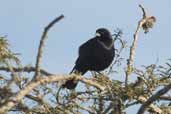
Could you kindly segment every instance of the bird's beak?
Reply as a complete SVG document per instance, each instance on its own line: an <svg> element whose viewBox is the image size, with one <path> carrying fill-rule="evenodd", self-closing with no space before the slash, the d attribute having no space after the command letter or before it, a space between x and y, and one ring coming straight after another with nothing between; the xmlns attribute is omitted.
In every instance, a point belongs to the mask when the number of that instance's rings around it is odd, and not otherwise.
<svg viewBox="0 0 171 114"><path fill-rule="evenodd" d="M101 34L97 32L96 35L96 37L101 37Z"/></svg>

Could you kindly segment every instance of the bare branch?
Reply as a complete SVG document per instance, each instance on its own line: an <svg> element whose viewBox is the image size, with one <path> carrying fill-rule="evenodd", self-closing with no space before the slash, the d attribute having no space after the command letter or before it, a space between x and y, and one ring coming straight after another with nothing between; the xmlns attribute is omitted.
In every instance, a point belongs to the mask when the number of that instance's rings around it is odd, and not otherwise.
<svg viewBox="0 0 171 114"><path fill-rule="evenodd" d="M126 109L127 108L131 106L133 106L139 103L139 101L135 101L133 102L125 105Z"/></svg>
<svg viewBox="0 0 171 114"><path fill-rule="evenodd" d="M133 36L134 37L133 40L132 44L130 48L129 60L128 58L127 63L127 67L126 74L125 85L127 86L128 81L128 77L131 73L133 68L132 69L133 64L133 60L135 55L135 51L138 39L138 35L140 31L143 24L144 22L145 24L145 21L144 16L143 16L143 17L139 22L136 30ZM144 15L146 15L145 14L144 10L143 10L143 15ZM140 6L141 8L144 9L145 8L142 8L141 4Z"/></svg>
<svg viewBox="0 0 171 114"><path fill-rule="evenodd" d="M19 91L19 93L14 97L15 98L9 101L1 107L0 108L0 113L4 113L6 112L19 103L23 97L24 97L35 88L40 85L44 84L49 83L67 80L75 78L73 79L78 80L82 82L95 87L101 90L102 92L105 88L94 81L93 81L89 79L87 79L81 76L75 75L68 75L70 76L64 75L51 75L47 77L43 77L30 83L26 86L25 87L23 90Z"/></svg>
<svg viewBox="0 0 171 114"><path fill-rule="evenodd" d="M168 92L171 88L171 84L170 84L166 86L162 89L157 92L148 99L140 108L137 114L144 114L144 112L146 111L146 107L147 109L149 105L160 98L160 96L161 96Z"/></svg>
<svg viewBox="0 0 171 114"><path fill-rule="evenodd" d="M143 15L142 19L143 17L145 20L146 17L146 13L144 8L140 3L139 7L142 9Z"/></svg>
<svg viewBox="0 0 171 114"><path fill-rule="evenodd" d="M78 80L89 85L91 85L101 90L102 91L106 88L100 85L96 82L83 77L79 76L80 77L76 77L76 80Z"/></svg>
<svg viewBox="0 0 171 114"><path fill-rule="evenodd" d="M107 114L113 107L113 103L111 102L109 106L101 113L103 114Z"/></svg>
<svg viewBox="0 0 171 114"><path fill-rule="evenodd" d="M35 67L30 66L27 66L23 67L17 67L19 68L15 67L12 67L13 71L16 72L26 72L30 73L31 72L35 72L36 71ZM40 73L47 76L48 75L52 75L52 73L50 73L43 69L40 69ZM6 67L0 67L1 72L2 71L11 72L10 68Z"/></svg>
<svg viewBox="0 0 171 114"><path fill-rule="evenodd" d="M37 76L41 75L40 74L40 64L42 56L44 45L45 41L47 38L48 31L51 30L49 29L53 27L55 23L59 22L60 20L64 18L64 15L62 15L56 18L46 26L42 35L40 42L37 56L36 64L35 67L36 65L36 70L35 75L33 79L35 78L36 80Z"/></svg>
<svg viewBox="0 0 171 114"><path fill-rule="evenodd" d="M35 96L37 97L27 94L29 95L24 96L26 97L37 102L38 103L42 103L43 104L44 103L42 98Z"/></svg>
<svg viewBox="0 0 171 114"><path fill-rule="evenodd" d="M131 46L130 49L129 59L127 61L127 65L126 74L125 83L126 87L128 83L128 78L131 73L132 73L133 69L133 61L135 56L135 52L138 39L139 31L140 33L141 28L148 30L149 29L144 27L142 26L145 25L145 24L149 18L145 16L147 15L146 14L145 10L142 5L140 5L138 6L142 9L143 15L142 19L138 22L138 25L136 30L133 36L133 41ZM146 31L145 32L146 34Z"/></svg>
<svg viewBox="0 0 171 114"><path fill-rule="evenodd" d="M161 101L162 100L171 101L171 96L160 96Z"/></svg>
<svg viewBox="0 0 171 114"><path fill-rule="evenodd" d="M162 112L162 110L153 104L150 104L149 107L151 109L158 114L161 114ZM143 97L144 96L139 96L137 99L139 102L144 103L147 101L147 98ZM138 114L138 113L137 112L137 114Z"/></svg>

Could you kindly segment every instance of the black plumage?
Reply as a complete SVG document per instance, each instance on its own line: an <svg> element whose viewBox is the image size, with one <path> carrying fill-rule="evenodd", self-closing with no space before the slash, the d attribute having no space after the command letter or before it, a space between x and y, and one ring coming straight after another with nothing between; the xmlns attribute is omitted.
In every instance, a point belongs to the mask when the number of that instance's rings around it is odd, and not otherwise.
<svg viewBox="0 0 171 114"><path fill-rule="evenodd" d="M75 63L75 65L71 72L72 73L79 73L82 75L84 75L88 70L91 71L97 71L97 72L101 71L105 69L111 64L113 60L115 55L114 42L111 34L108 30L104 28L99 28L101 29L96 30L96 36L93 38L89 40L83 44L79 47L79 55ZM76 86L78 82L73 79L71 80L67 80L63 86L69 89L74 89Z"/></svg>

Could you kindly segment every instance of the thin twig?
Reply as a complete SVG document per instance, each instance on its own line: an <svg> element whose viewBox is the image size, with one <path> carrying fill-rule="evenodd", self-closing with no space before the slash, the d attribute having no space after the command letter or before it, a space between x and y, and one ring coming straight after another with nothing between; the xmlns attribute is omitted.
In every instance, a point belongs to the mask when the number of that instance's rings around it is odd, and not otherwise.
<svg viewBox="0 0 171 114"><path fill-rule="evenodd" d="M160 96L160 100L162 100L171 101L171 96Z"/></svg>
<svg viewBox="0 0 171 114"><path fill-rule="evenodd" d="M106 114L114 107L112 101L108 106L102 113L102 114Z"/></svg>
<svg viewBox="0 0 171 114"><path fill-rule="evenodd" d="M34 96L27 94L29 95L24 96L26 97L37 102L38 103L42 103L43 104L44 103L43 98L38 97Z"/></svg>
<svg viewBox="0 0 171 114"><path fill-rule="evenodd" d="M60 20L64 18L64 15L62 15L56 18L51 22L44 28L44 31L41 38L38 50L37 58L35 68L36 66L36 70L35 75L33 79L36 79L38 75L39 77L40 75L40 64L42 57L43 50L45 42L45 41L47 38L48 30L49 32L50 28L52 28L55 24L56 23L60 21Z"/></svg>
<svg viewBox="0 0 171 114"><path fill-rule="evenodd" d="M127 108L131 106L133 106L139 103L138 101L135 101L133 102L125 105L126 109Z"/></svg>
<svg viewBox="0 0 171 114"><path fill-rule="evenodd" d="M30 83L26 86L25 87L23 90L19 91L19 93L15 96L13 100L8 101L7 103L0 107L0 114L2 113L2 114L6 112L19 103L21 100L22 99L35 88L40 85L48 83L56 82L61 81L72 79L74 78L74 79L82 82L95 87L101 90L102 91L104 91L104 87L99 84L96 82L89 79L85 78L81 76L73 75L51 75L47 77L43 77L38 80L36 80Z"/></svg>
<svg viewBox="0 0 171 114"><path fill-rule="evenodd" d="M142 9L143 15L142 19L143 17L145 20L146 17L146 13L144 8L140 3L139 7Z"/></svg>
<svg viewBox="0 0 171 114"><path fill-rule="evenodd" d="M94 114L94 112L90 109L89 108L78 105L77 105L80 109L86 111L90 114Z"/></svg>
<svg viewBox="0 0 171 114"><path fill-rule="evenodd" d="M133 41L131 46L130 49L129 59L127 61L127 66L126 73L125 84L127 87L128 82L128 78L131 73L132 73L133 67L133 62L135 54L136 47L138 39L138 36L143 24L146 22L146 13L144 9L140 4L139 6L142 10L143 11L143 15L142 19L138 22L138 25L136 30L133 36Z"/></svg>

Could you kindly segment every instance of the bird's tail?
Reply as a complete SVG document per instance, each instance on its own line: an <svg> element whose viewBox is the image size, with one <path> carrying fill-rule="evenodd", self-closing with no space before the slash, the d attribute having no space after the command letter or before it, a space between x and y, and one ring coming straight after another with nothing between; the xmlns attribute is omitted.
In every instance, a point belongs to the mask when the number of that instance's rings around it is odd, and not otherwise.
<svg viewBox="0 0 171 114"><path fill-rule="evenodd" d="M77 85L78 81L77 81L73 79L69 79L71 80L67 80L62 86L64 88L71 89L75 89L75 88ZM79 72L75 69L75 67L71 70L70 74L75 73Z"/></svg>
<svg viewBox="0 0 171 114"><path fill-rule="evenodd" d="M75 67L75 65L69 74L71 74L75 72L76 71Z"/></svg>
<svg viewBox="0 0 171 114"><path fill-rule="evenodd" d="M77 81L73 79L69 80L68 80L61 86L64 88L71 89L71 90L76 88L78 81Z"/></svg>

